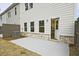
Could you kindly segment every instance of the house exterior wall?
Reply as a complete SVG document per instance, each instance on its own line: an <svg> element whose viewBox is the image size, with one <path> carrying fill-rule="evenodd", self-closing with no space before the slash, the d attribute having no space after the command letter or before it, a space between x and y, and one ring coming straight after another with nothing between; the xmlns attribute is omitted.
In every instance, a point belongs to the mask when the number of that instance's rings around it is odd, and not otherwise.
<svg viewBox="0 0 79 59"><path fill-rule="evenodd" d="M70 3L63 3L65 4L57 3L58 4L54 3L47 3L49 4L45 3L44 4L42 3L34 3L33 6L33 8L26 11L25 10L25 6L24 8L25 5L24 4L20 4L20 20L21 28L21 32L25 32L24 29L24 22L27 22L28 25L26 26L28 27L27 32L31 33L30 30L30 22L33 21L34 21L35 25L35 32L32 34L34 35L34 33L37 33L36 35L39 34L48 34L50 37L51 31L51 18L59 18L57 17L61 18L59 20L59 29L57 30L56 31L55 35L57 39L61 40L60 39L60 35L69 36L74 36L74 20L75 22L74 17L74 5L76 4ZM45 22L45 32L43 33L39 33L39 20L44 20Z"/></svg>
<svg viewBox="0 0 79 59"><path fill-rule="evenodd" d="M25 11L25 3L22 3L17 5L7 12L3 15L2 16L2 17L4 21L4 23L11 24L20 24L21 27L20 28L21 32L24 32L25 37L26 35L39 38L42 39L40 38L47 39L51 40L51 18L59 18L58 29L59 30L55 30L55 35L56 39L60 40L65 39L65 40L68 39L68 35L70 40L71 39L74 37L74 20L75 22L74 15L75 17L74 11L76 10L74 10L76 7L75 8L76 4L70 3L63 3L65 4L61 3L33 3L33 8L30 9ZM39 30L39 22L40 20L44 20L45 24L45 32L44 33L40 33ZM34 21L34 28L35 28L34 32L31 32L30 29L30 22L31 22ZM24 23L27 22L27 31L28 32L24 31ZM9 11L11 12L11 16L9 19L7 15ZM17 10L17 15L14 15L15 10L14 9L16 6Z"/></svg>
<svg viewBox="0 0 79 59"><path fill-rule="evenodd" d="M3 15L2 16L2 23L6 23L7 19L6 21L7 17L6 19L7 15L5 14Z"/></svg>
<svg viewBox="0 0 79 59"><path fill-rule="evenodd" d="M18 5L14 6L13 8L8 11L4 14L2 16L3 22L7 24L20 24L20 11L19 13L20 6ZM15 15L15 7L17 8L17 15ZM11 17L8 17L8 12L12 13L11 14Z"/></svg>

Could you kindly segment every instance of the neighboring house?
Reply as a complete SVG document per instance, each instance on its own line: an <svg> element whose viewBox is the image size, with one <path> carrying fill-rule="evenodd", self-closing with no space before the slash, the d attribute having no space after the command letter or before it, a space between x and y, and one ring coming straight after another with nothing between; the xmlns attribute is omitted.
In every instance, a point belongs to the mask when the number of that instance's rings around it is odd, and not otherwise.
<svg viewBox="0 0 79 59"><path fill-rule="evenodd" d="M76 16L76 12L74 12L78 9L75 7L79 5L72 3L63 3L65 4L59 3L13 3L12 5L7 8L4 12L0 14L1 17L2 15L2 20L6 21L3 23L10 24L19 24L20 26L20 32L24 33L26 37L27 36L34 37L36 38L50 40L64 41L69 43L73 43L74 37L74 23L76 19L75 14Z"/></svg>

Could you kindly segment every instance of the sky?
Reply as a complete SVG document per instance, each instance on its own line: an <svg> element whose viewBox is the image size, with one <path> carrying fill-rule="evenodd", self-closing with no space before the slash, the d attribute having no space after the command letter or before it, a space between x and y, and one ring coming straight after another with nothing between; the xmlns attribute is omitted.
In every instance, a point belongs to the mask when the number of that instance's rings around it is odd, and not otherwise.
<svg viewBox="0 0 79 59"><path fill-rule="evenodd" d="M0 13L4 11L5 9L11 5L11 3L0 3Z"/></svg>

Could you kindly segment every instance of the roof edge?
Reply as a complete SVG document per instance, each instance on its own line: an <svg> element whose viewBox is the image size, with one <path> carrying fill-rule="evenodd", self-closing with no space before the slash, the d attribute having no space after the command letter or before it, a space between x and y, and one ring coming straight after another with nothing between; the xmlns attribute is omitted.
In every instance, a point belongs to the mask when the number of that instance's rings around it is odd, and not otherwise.
<svg viewBox="0 0 79 59"><path fill-rule="evenodd" d="M0 14L0 16L4 15L4 14L15 6L19 4L20 3L12 3L11 5Z"/></svg>

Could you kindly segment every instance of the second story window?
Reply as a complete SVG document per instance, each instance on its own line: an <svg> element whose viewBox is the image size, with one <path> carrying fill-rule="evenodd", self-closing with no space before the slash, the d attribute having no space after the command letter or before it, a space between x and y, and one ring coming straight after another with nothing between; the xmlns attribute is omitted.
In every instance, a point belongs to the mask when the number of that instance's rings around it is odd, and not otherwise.
<svg viewBox="0 0 79 59"><path fill-rule="evenodd" d="M25 10L28 10L28 3L25 3Z"/></svg>
<svg viewBox="0 0 79 59"><path fill-rule="evenodd" d="M33 8L33 3L29 3L30 8Z"/></svg>
<svg viewBox="0 0 79 59"><path fill-rule="evenodd" d="M8 12L8 18L11 17L11 12Z"/></svg>
<svg viewBox="0 0 79 59"><path fill-rule="evenodd" d="M15 6L15 15L17 15L17 8Z"/></svg>

